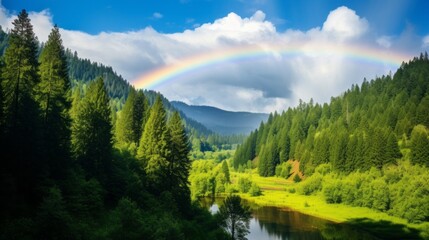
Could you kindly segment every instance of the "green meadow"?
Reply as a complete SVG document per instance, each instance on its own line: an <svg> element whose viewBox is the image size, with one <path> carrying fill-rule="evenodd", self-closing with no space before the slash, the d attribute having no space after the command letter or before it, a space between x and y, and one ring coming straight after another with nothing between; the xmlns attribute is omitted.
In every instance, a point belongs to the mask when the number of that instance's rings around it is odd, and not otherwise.
<svg viewBox="0 0 429 240"><path fill-rule="evenodd" d="M299 183L295 183L291 180L278 177L260 177L257 173L255 168L251 173L245 173L231 172L231 181L233 184L237 182L239 178L250 177L251 181L260 187L262 192L260 196L252 196L247 193L240 193L241 197L260 206L273 206L281 208L288 208L310 215L329 220L335 222L349 224L372 233L377 236L388 237L392 239L396 239L413 238L417 236L425 239L429 237L429 223L424 223L418 224L408 223L407 220L389 215L386 213L363 207L355 207L343 204L328 204L321 193L314 195L301 195L293 191L298 187Z"/></svg>

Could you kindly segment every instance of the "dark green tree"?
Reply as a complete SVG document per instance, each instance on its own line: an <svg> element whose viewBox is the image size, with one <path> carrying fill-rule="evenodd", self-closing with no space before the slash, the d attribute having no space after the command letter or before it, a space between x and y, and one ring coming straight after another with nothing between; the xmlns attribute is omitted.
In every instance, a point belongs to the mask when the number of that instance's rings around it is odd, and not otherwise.
<svg viewBox="0 0 429 240"><path fill-rule="evenodd" d="M37 87L37 99L41 108L44 151L44 155L49 169L49 173L52 177L57 178L65 176L64 172L67 168L70 151L70 127L71 121L69 111L71 106L70 97L70 82L68 76L67 62L65 57L65 53L58 27L56 25L52 30L44 47L39 58L40 64L39 68L40 82Z"/></svg>
<svg viewBox="0 0 429 240"><path fill-rule="evenodd" d="M134 142L134 138L133 129L134 125L133 120L133 116L135 111L134 106L136 96L136 92L132 87L129 93L128 97L122 109L119 114L116 124L116 139L119 143L124 144L129 144L133 142Z"/></svg>
<svg viewBox="0 0 429 240"><path fill-rule="evenodd" d="M2 204L6 211L13 211L14 208L18 208L31 202L36 204L41 196L35 192L42 172L41 166L40 143L40 129L39 108L35 100L35 87L39 80L37 72L38 66L37 56L38 44L30 20L26 11L22 10L14 21L9 37L9 45L6 50L4 56L4 64L2 74L3 115L2 119L3 141L1 145L2 158L1 181L2 191L0 195L5 196L6 201L13 205Z"/></svg>
<svg viewBox="0 0 429 240"><path fill-rule="evenodd" d="M427 130L423 125L417 125L413 130L411 134L410 155L411 160L413 163L422 165L429 166L429 141L428 137Z"/></svg>
<svg viewBox="0 0 429 240"><path fill-rule="evenodd" d="M219 215L222 221L223 227L227 230L230 235L232 240L237 240L248 239L245 237L249 232L249 225L251 217L251 211L249 207L243 205L239 196L233 195L234 196L229 196L223 201L223 205L220 206L219 211Z"/></svg>
<svg viewBox="0 0 429 240"><path fill-rule="evenodd" d="M396 159L398 159L402 157L402 155L400 151L397 139L393 131L389 131L386 144L386 149L387 161L383 164L391 163L395 163L396 161Z"/></svg>
<svg viewBox="0 0 429 240"><path fill-rule="evenodd" d="M225 159L222 164L222 172L223 172L228 183L230 182L230 174L228 165Z"/></svg>
<svg viewBox="0 0 429 240"><path fill-rule="evenodd" d="M75 157L85 171L89 178L93 177L97 179L104 185L108 179L108 175L111 174L112 160L112 128L110 118L110 113L109 100L104 85L103 78L100 77L90 84L86 94L82 100L78 110L77 117L72 126L72 147Z"/></svg>
<svg viewBox="0 0 429 240"><path fill-rule="evenodd" d="M336 134L332 136L332 142L330 152L330 160L334 168L341 171L345 170L345 163L347 156L347 144L349 140L348 137L346 130L342 129L337 129L339 130L335 130Z"/></svg>
<svg viewBox="0 0 429 240"><path fill-rule="evenodd" d="M169 189L175 198L178 203L180 208L184 208L189 207L190 199L190 194L188 178L189 176L189 171L191 166L191 162L189 158L189 154L191 147L181 118L177 111L173 113L173 114L168 122L168 129L171 137L170 142L170 157L166 159L167 161L167 172L166 179L163 180L169 183Z"/></svg>
<svg viewBox="0 0 429 240"><path fill-rule="evenodd" d="M147 176L149 185L154 189L151 190L161 191L167 189L165 178L167 173L169 162L171 155L170 133L167 127L166 111L165 110L160 96L158 96L155 101L155 102L150 111L150 115L146 124L142 135L137 153L137 157L141 162Z"/></svg>
<svg viewBox="0 0 429 240"><path fill-rule="evenodd" d="M133 141L138 145L146 123L149 116L149 104L148 100L144 94L142 90L138 90L136 94L134 102L133 123L132 129L133 137Z"/></svg>

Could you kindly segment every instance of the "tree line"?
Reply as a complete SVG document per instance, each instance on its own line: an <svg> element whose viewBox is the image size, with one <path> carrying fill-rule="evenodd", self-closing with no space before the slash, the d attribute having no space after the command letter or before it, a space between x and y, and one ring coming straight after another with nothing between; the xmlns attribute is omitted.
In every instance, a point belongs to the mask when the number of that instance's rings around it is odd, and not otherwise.
<svg viewBox="0 0 429 240"><path fill-rule="evenodd" d="M233 166L245 165L248 160L253 160L258 157L258 169L261 176L271 176L275 174L275 166L290 159L300 160L303 173L310 176L317 166L324 163L331 163L335 170L347 173L357 170L369 170L372 166L381 169L384 165L395 164L397 159L407 158L414 164L429 166L429 147L428 136L429 120L428 116L429 104L429 62L427 52L407 63L403 63L394 75L383 76L369 82L365 79L361 85L354 85L339 97L332 97L330 103L320 104L311 102L307 103L302 102L295 108L290 108L281 114L275 113L270 115L266 123L262 123L258 129L252 132L248 138L238 149L233 161Z"/></svg>
<svg viewBox="0 0 429 240"><path fill-rule="evenodd" d="M0 124L0 149L1 155L0 190L1 202L0 239L161 239L225 239L225 232L208 212L191 203L188 182L190 163L189 157L190 145L182 119L176 111L168 117L161 97L157 97L152 106L141 90L121 88L120 92L130 91L119 114L112 112L110 100L114 95L110 94L103 73L111 71L107 67L102 74L90 75L80 72L73 73L97 79L86 84L84 92L80 86L73 89L69 68L71 63L68 59L69 52L63 48L59 27L53 27L46 43L40 48L27 13L24 9L13 22L13 28L8 35L6 49L1 59Z"/></svg>
<svg viewBox="0 0 429 240"><path fill-rule="evenodd" d="M427 52L400 66L394 75L382 76L370 81L364 80L360 86L354 85L339 97L332 97L330 103L318 104L301 102L296 108L290 108L281 114L275 113L270 115L266 123L262 123L237 150L232 162L234 168L239 169L251 165L256 166L260 176L281 176L286 178L290 176L289 160L298 160L305 179L299 186L300 193L305 195L322 192L327 203L340 203L371 208L404 218L412 222L428 221L429 217L429 198L424 193L429 191L428 185L422 183L427 181L429 162L429 62Z"/></svg>

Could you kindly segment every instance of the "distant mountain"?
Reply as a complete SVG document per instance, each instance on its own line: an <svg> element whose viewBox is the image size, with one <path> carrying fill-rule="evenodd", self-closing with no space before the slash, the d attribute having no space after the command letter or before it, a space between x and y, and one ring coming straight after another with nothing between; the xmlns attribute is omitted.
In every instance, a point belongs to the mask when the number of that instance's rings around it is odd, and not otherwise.
<svg viewBox="0 0 429 240"><path fill-rule="evenodd" d="M227 111L217 108L209 106L194 106L178 101L172 101L171 104L176 108L183 112L186 116L197 121L201 123L208 128L213 131L220 134L249 134L253 130L260 126L261 121L266 121L269 115L263 113L237 112Z"/></svg>

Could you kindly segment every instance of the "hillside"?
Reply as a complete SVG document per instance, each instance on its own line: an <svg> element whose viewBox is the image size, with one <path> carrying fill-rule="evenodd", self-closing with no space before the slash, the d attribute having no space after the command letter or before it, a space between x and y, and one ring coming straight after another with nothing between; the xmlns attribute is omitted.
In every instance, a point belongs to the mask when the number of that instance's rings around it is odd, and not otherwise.
<svg viewBox="0 0 429 240"><path fill-rule="evenodd" d="M111 100L111 106L116 111L120 111L127 98L131 86L124 78L116 73L113 68L87 59L81 59L75 51L73 54L71 50L66 50L66 56L68 65L69 75L72 82L72 86L74 87L86 85L95 79L99 76L103 76L105 79L105 86ZM192 119L188 118L185 114L181 113L181 117L184 119L187 131L196 137L207 136L214 133L202 124ZM169 113L178 110L160 93L149 90L145 90L144 92L150 103L152 105L158 95L162 98L164 105Z"/></svg>
<svg viewBox="0 0 429 240"><path fill-rule="evenodd" d="M176 101L172 101L171 104L176 108L183 112L187 116L201 123L207 127L211 130L217 133L226 135L231 134L248 134L259 126L262 121L266 121L268 117L268 114L259 113L243 112L238 112L226 111L218 108L207 106L196 106L188 105L182 102Z"/></svg>
<svg viewBox="0 0 429 240"><path fill-rule="evenodd" d="M246 169L250 160L257 158L257 172L264 177L278 175L288 168L288 160L298 160L300 169L304 174L304 180L298 188L299 193L309 195L321 192L327 203L343 203L354 206L367 207L406 219L411 222L427 221L429 217L429 203L427 182L428 178L429 156L429 60L427 52L402 65L393 76L383 76L370 81L364 80L361 86L355 85L338 97L332 97L330 104L301 103L297 108L290 108L281 114L271 114L267 122L262 124L260 128L251 133L247 140L237 150L232 163L236 169Z"/></svg>

